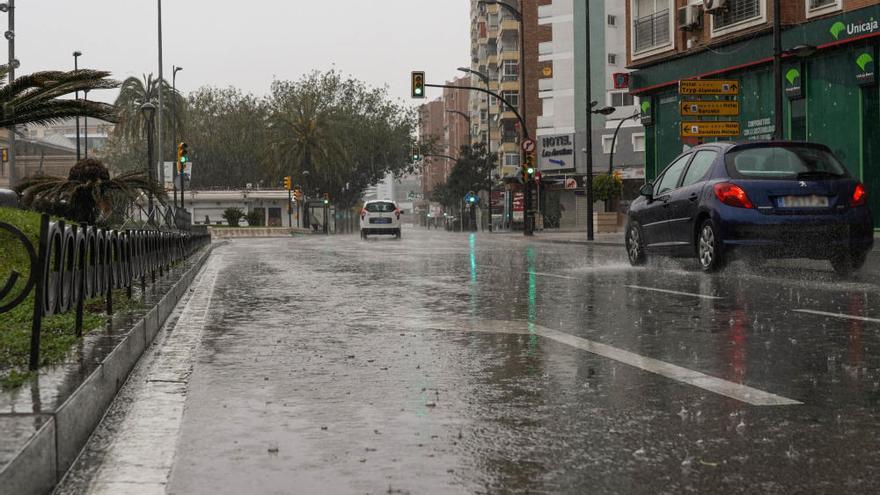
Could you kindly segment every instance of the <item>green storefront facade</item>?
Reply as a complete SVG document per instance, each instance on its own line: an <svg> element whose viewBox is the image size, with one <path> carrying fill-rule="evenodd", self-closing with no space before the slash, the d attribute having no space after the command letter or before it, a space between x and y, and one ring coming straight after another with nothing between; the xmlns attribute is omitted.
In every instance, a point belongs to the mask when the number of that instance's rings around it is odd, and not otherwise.
<svg viewBox="0 0 880 495"><path fill-rule="evenodd" d="M818 142L828 145L851 171L866 184L875 216L876 227L880 228L880 86L875 71L880 53L880 6L872 6L786 29L783 35L783 47L790 49L799 45L816 47L818 51L806 58L786 56L783 67L785 136L791 139ZM768 33L716 49L661 62L634 72L632 91L640 97L643 110L643 122L646 126L646 176L652 179L688 145L679 137L681 121L677 83L681 79L710 78L738 80L741 86L740 102L742 135L739 140L770 139L774 131L774 85L772 67L772 36Z"/></svg>

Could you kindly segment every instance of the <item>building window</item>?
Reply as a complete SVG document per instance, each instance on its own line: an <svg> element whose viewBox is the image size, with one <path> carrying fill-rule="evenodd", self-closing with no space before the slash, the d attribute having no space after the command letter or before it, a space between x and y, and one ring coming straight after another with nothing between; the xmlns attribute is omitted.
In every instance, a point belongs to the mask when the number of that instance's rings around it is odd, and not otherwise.
<svg viewBox="0 0 880 495"><path fill-rule="evenodd" d="M729 27L746 22L763 18L763 6L764 0L728 0L727 5L718 15L714 16L713 23L714 30L722 30Z"/></svg>
<svg viewBox="0 0 880 495"><path fill-rule="evenodd" d="M602 146L604 154L611 154L611 149L612 143L614 140L614 135L606 135L602 137ZM617 153L619 146L619 138L614 144L614 152Z"/></svg>
<svg viewBox="0 0 880 495"><path fill-rule="evenodd" d="M634 152L645 152L645 135L642 133L636 133L632 135L632 143Z"/></svg>
<svg viewBox="0 0 880 495"><path fill-rule="evenodd" d="M607 24L610 26L616 26L617 24L617 16L613 15L608 15L607 18Z"/></svg>
<svg viewBox="0 0 880 495"><path fill-rule="evenodd" d="M666 0L634 0L633 30L634 40L633 44L635 53L639 53L668 45L670 41L670 2Z"/></svg>
<svg viewBox="0 0 880 495"><path fill-rule="evenodd" d="M609 92L610 98L609 104L613 107L618 108L631 106L635 104L634 96L628 92L624 91Z"/></svg>
<svg viewBox="0 0 880 495"><path fill-rule="evenodd" d="M513 61L504 61L502 71L502 81L513 81L518 79L519 70L519 66L517 62Z"/></svg>
<svg viewBox="0 0 880 495"><path fill-rule="evenodd" d="M820 15L839 10L842 8L842 0L809 0L806 2L807 10L807 16L810 17Z"/></svg>
<svg viewBox="0 0 880 495"><path fill-rule="evenodd" d="M505 122L502 127L501 139L503 143L516 143L518 139L518 136L515 124L509 122Z"/></svg>
<svg viewBox="0 0 880 495"><path fill-rule="evenodd" d="M514 110L518 109L518 92L511 92L502 92L501 96L503 97Z"/></svg>
<svg viewBox="0 0 880 495"><path fill-rule="evenodd" d="M608 53L608 57L607 55L609 65L616 65L617 63L617 55L613 53Z"/></svg>
<svg viewBox="0 0 880 495"><path fill-rule="evenodd" d="M504 166L513 167L520 167L520 157L519 153L504 153Z"/></svg>

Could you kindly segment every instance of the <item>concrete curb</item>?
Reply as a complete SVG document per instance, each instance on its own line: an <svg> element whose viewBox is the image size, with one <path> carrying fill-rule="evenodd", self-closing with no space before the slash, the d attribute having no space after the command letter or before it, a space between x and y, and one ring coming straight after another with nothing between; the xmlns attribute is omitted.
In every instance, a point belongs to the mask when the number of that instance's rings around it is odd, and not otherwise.
<svg viewBox="0 0 880 495"><path fill-rule="evenodd" d="M13 494L49 494L74 462L130 373L205 263L215 246L210 246L198 255L197 259L146 315L129 329L127 334L101 363L54 412L45 413L46 421L0 473L0 492Z"/></svg>

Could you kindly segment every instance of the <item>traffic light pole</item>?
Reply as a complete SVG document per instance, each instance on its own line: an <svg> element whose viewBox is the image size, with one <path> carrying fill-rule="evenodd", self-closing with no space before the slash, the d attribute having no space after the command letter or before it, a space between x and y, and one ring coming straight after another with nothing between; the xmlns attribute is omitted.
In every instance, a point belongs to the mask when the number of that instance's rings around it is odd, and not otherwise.
<svg viewBox="0 0 880 495"><path fill-rule="evenodd" d="M520 124L523 131L523 139L530 139L530 135L528 130L528 126L525 120L518 110L499 94L485 88L470 86L462 86L425 84L424 87L430 87L448 89L475 91L490 95L498 99L515 114ZM532 197L531 190L532 188L531 179L524 182L524 235L529 236L533 235L533 224L531 220L531 203Z"/></svg>
<svg viewBox="0 0 880 495"><path fill-rule="evenodd" d="M288 189L288 209L287 207L288 215L288 225L291 229L293 227L292 220L292 194L290 189Z"/></svg>

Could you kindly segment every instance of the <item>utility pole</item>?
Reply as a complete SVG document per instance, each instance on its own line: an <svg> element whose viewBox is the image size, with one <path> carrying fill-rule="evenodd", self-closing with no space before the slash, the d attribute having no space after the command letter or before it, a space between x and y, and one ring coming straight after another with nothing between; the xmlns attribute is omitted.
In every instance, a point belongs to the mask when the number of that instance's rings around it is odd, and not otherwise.
<svg viewBox="0 0 880 495"><path fill-rule="evenodd" d="M593 217L594 213L593 200L593 175L592 124L593 113L592 112L591 51L590 0L585 0L585 6L586 28L586 52L585 56L586 62L586 149L586 178L585 183L587 202L587 237L588 241L594 241L594 224Z"/></svg>
<svg viewBox="0 0 880 495"><path fill-rule="evenodd" d="M163 86L164 82L163 69L162 27L162 4L161 0L157 0L158 4L158 75L159 79L158 84L158 122L157 127L158 155L159 172L158 174L159 182L164 188L164 159L163 136Z"/></svg>
<svg viewBox="0 0 880 495"><path fill-rule="evenodd" d="M75 118L76 147L76 158L78 162L81 158L80 129L80 123L79 114ZM74 71L78 73L78 57L83 54L78 50L73 52L74 62ZM78 89L75 93L75 98L78 102L79 98L79 94Z"/></svg>
<svg viewBox="0 0 880 495"><path fill-rule="evenodd" d="M182 67L173 66L172 71L172 93L171 97L172 113L172 141L173 147L178 147L176 123L177 112L176 103L177 98L176 87L176 75L178 71L182 70ZM176 163L172 170L172 180L174 199L174 207L177 208L177 192L178 169L179 163ZM181 197L183 193L182 185L181 188ZM181 198L181 206L183 202ZM180 175L182 181L182 175Z"/></svg>
<svg viewBox="0 0 880 495"><path fill-rule="evenodd" d="M16 66L14 36L15 38L14 23L14 15L15 9L14 4L14 0L8 0L8 31L4 34L8 41L9 70L8 75L8 81L10 88L13 84L15 79L15 70ZM10 175L10 186L14 186L17 181L16 158L15 148L16 134L16 125L9 126L9 153ZM13 107L10 111L15 112Z"/></svg>
<svg viewBox="0 0 880 495"><path fill-rule="evenodd" d="M774 58L773 63L774 91L775 95L774 106L774 116L775 120L774 133L774 139L779 140L784 139L783 117L783 97L782 68L782 56L783 52L782 45L781 6L781 0L774 0L773 41Z"/></svg>

